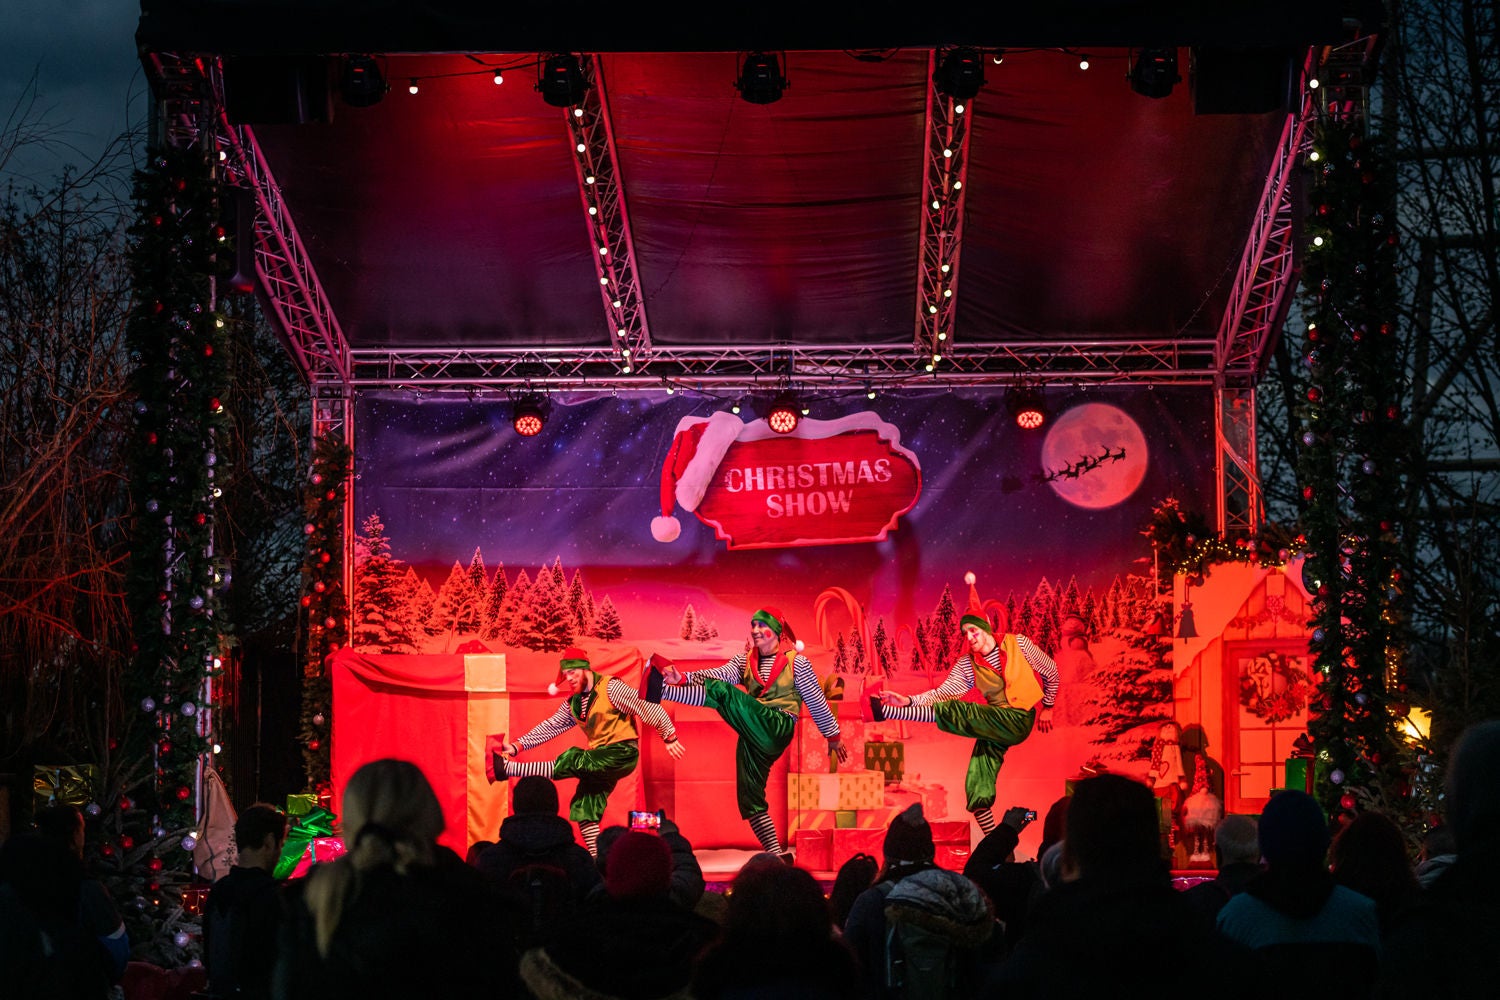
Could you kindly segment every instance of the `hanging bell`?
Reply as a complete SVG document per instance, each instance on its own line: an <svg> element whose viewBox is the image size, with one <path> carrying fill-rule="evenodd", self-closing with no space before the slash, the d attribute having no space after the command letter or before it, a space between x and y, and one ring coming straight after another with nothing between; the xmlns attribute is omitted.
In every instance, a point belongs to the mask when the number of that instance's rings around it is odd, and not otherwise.
<svg viewBox="0 0 1500 1000"><path fill-rule="evenodd" d="M1187 639L1196 638L1198 634L1195 627L1191 605L1184 603L1183 607L1178 620L1178 628L1175 636L1180 639Z"/></svg>

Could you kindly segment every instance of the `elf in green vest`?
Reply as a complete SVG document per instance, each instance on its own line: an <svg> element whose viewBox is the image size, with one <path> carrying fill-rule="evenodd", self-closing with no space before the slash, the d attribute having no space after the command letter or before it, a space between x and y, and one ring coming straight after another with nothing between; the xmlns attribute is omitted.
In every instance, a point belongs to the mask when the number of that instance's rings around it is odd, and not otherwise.
<svg viewBox="0 0 1500 1000"><path fill-rule="evenodd" d="M510 777L540 776L554 779L577 778L578 784L570 804L569 819L578 823L588 851L596 856L599 825L609 796L619 781L635 770L639 760L637 717L657 728L669 754L678 761L686 751L676 735L673 723L660 705L642 701L635 689L616 678L607 678L591 669L587 653L575 646L562 651L558 677L548 688L554 696L565 686L572 693L553 715L513 742L506 742L503 734L489 736L486 749L487 775L492 782ZM551 761L518 762L513 759L519 752L540 745L576 727L582 727L589 741L587 749L568 748Z"/></svg>
<svg viewBox="0 0 1500 1000"><path fill-rule="evenodd" d="M840 762L848 761L848 752L841 740L838 724L826 700L820 682L780 610L767 607L751 616L750 637L746 650L720 667L683 674L666 659L652 656L643 683L647 701L667 700L715 709L738 735L736 750L737 803L742 818L746 819L766 852L790 859L778 837L765 795L770 769L792 741L800 708L805 704L813 721Z"/></svg>
<svg viewBox="0 0 1500 1000"><path fill-rule="evenodd" d="M941 731L975 739L965 781L967 807L986 835L996 828L992 812L998 775L1007 750L1027 738L1034 727L1043 733L1051 730L1053 706L1058 692L1058 670L1053 660L1026 636L995 629L976 593L974 573L964 575L970 590L970 606L959 625L970 650L955 663L941 686L912 696L883 690L868 695L868 718L873 721L898 720L935 723ZM985 701L984 705L961 700L971 688L978 688Z"/></svg>

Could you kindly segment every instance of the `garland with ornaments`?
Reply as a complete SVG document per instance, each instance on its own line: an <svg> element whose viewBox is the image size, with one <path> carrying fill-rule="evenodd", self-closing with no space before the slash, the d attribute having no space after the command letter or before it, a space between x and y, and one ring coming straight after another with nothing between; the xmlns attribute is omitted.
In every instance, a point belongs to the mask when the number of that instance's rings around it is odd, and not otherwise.
<svg viewBox="0 0 1500 1000"><path fill-rule="evenodd" d="M300 735L308 787L321 795L328 790L330 779L329 721L331 717L331 681L327 668L327 658L341 647L348 631L348 603L344 588L344 510L352 459L351 451L339 436L329 432L315 439L313 459L304 493L305 543L302 578L300 635L303 639L303 692L300 722Z"/></svg>
<svg viewBox="0 0 1500 1000"><path fill-rule="evenodd" d="M201 150L162 150L135 179L139 215L131 231L134 242L131 264L136 299L126 327L134 400L134 426L129 457L133 536L126 590L133 623L132 660L126 683L129 696L148 724L127 729L152 765L147 788L135 790L140 805L152 814L154 833L194 827L198 770L208 746L211 685L228 628L220 603L226 566L215 550L215 522L220 509L220 443L229 428L222 400L227 388L226 319L216 306L216 279L225 272L221 253L227 237L219 218L217 182ZM173 862L189 860L185 851Z"/></svg>
<svg viewBox="0 0 1500 1000"><path fill-rule="evenodd" d="M1308 548L1304 577L1314 595L1311 649L1322 682L1309 728L1320 764L1315 792L1330 815L1342 820L1376 804L1388 809L1407 796L1407 781L1395 721L1407 714L1399 637L1401 588L1397 532L1403 431L1395 319L1397 245L1390 171L1378 143L1367 137L1360 118L1324 115L1308 158L1312 173L1303 299L1307 322L1303 342L1304 402L1299 413L1302 446L1298 464L1302 525Z"/></svg>

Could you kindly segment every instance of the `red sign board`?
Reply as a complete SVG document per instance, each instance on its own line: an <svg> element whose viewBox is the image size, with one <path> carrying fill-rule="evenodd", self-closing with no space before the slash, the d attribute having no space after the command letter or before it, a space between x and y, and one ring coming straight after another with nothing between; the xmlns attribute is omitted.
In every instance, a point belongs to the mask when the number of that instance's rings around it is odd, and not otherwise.
<svg viewBox="0 0 1500 1000"><path fill-rule="evenodd" d="M916 456L900 445L898 432L873 414L863 413L833 421L805 421L790 435L771 434L762 421L751 422L725 452L694 513L733 549L802 546L879 541L896 525L898 517L912 509L921 491L921 475Z"/></svg>

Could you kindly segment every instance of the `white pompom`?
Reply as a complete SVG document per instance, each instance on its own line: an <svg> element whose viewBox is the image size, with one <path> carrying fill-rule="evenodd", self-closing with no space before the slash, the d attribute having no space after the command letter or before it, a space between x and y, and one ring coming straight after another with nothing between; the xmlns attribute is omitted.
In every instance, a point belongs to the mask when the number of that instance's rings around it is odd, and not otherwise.
<svg viewBox="0 0 1500 1000"><path fill-rule="evenodd" d="M799 639L794 644L796 651L800 653L805 650L805 645L803 641Z"/></svg>
<svg viewBox="0 0 1500 1000"><path fill-rule="evenodd" d="M681 528L679 522L675 516L659 516L652 519L650 528L653 538L659 542L666 543L672 542L679 537Z"/></svg>
<svg viewBox="0 0 1500 1000"><path fill-rule="evenodd" d="M561 692L557 684L554 682L548 685L548 692L550 696L556 696Z"/></svg>
<svg viewBox="0 0 1500 1000"><path fill-rule="evenodd" d="M976 575L971 571L964 574L964 583L971 586L976 583Z"/></svg>

